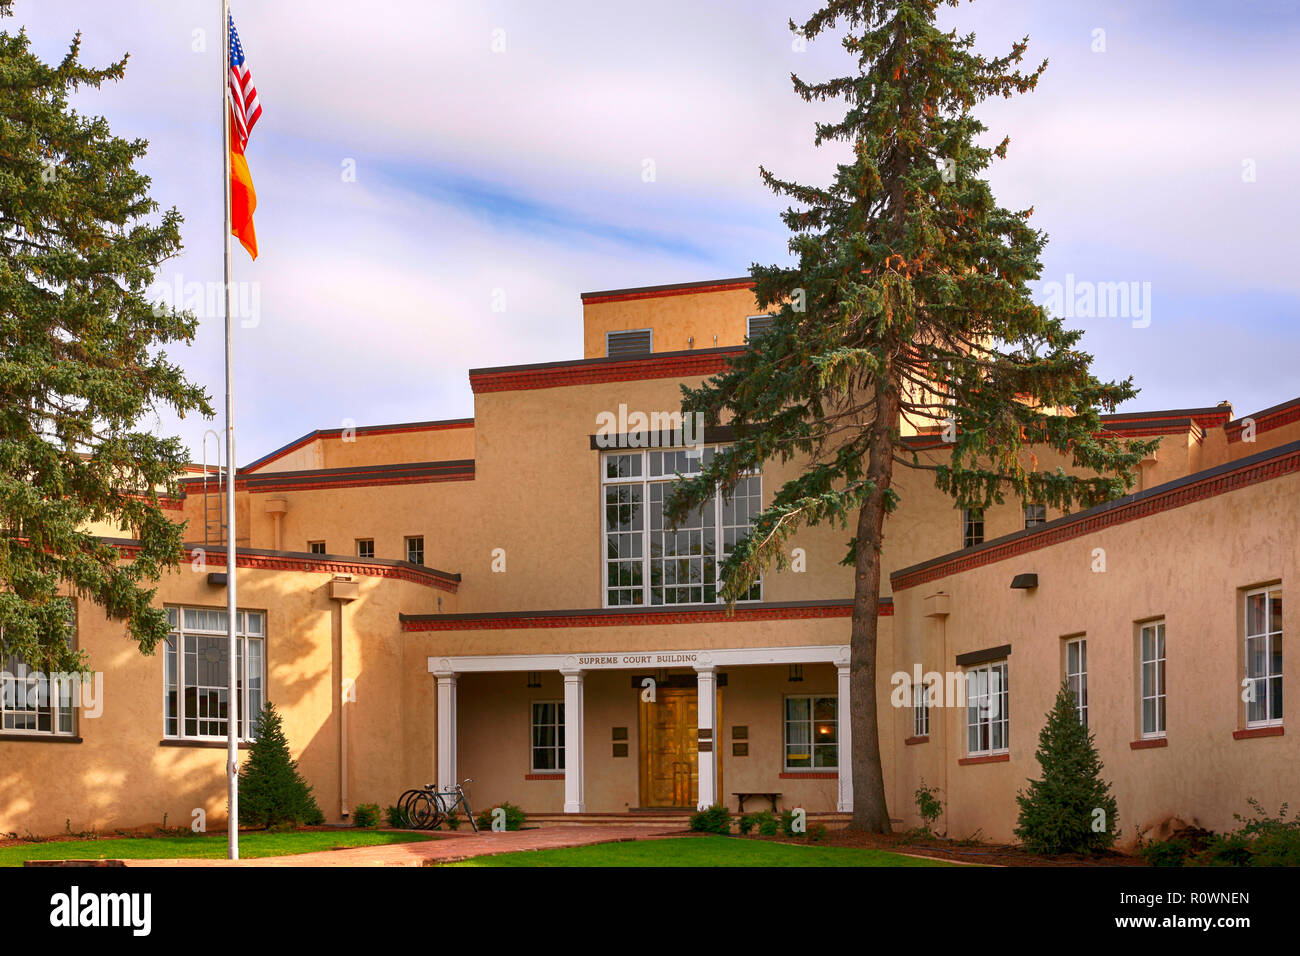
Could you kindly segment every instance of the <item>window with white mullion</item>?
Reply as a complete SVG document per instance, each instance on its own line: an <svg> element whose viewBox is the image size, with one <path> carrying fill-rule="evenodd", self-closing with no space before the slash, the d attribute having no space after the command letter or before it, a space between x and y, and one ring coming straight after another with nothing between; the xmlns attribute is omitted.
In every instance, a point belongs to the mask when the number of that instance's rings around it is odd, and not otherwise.
<svg viewBox="0 0 1300 956"><path fill-rule="evenodd" d="M229 693L229 645L225 610L193 608L167 608L170 632L164 646L164 737L189 739L225 739L232 708ZM260 612L238 611L236 621L236 696L234 709L238 737L251 741L255 722L265 703L265 616Z"/></svg>
<svg viewBox="0 0 1300 956"><path fill-rule="evenodd" d="M1086 727L1088 723L1087 646L1085 638L1076 638L1066 642L1066 679L1069 691L1074 701L1074 707L1081 724Z"/></svg>
<svg viewBox="0 0 1300 956"><path fill-rule="evenodd" d="M1142 625L1140 632L1141 656L1141 690L1142 736L1146 738L1164 737L1166 733L1166 681L1165 677L1166 657L1165 623L1161 621Z"/></svg>
<svg viewBox="0 0 1300 956"><path fill-rule="evenodd" d="M1245 676L1247 707L1247 726L1280 725L1283 717L1282 679L1282 593L1279 585L1247 591L1244 598L1245 644Z"/></svg>
<svg viewBox="0 0 1300 956"><path fill-rule="evenodd" d="M601 457L604 607L709 604L719 601L718 569L722 560L747 533L761 506L761 477L756 474L743 476L729 499L714 494L670 529L664 515L664 505L676 480L696 474L712 460L715 447L608 452ZM756 583L740 600L761 600L761 581Z"/></svg>
<svg viewBox="0 0 1300 956"><path fill-rule="evenodd" d="M50 674L31 667L16 654L3 654L3 631L0 631L0 734L36 734L54 736L69 736L75 734L76 697L80 689L79 679L73 675ZM77 630L76 607L72 603L68 623L71 639L68 646L74 647Z"/></svg>
<svg viewBox="0 0 1300 956"><path fill-rule="evenodd" d="M976 756L1003 753L1009 751L1009 690L1007 682L1007 663L1003 661L969 669L965 673L966 720L967 728L967 756Z"/></svg>

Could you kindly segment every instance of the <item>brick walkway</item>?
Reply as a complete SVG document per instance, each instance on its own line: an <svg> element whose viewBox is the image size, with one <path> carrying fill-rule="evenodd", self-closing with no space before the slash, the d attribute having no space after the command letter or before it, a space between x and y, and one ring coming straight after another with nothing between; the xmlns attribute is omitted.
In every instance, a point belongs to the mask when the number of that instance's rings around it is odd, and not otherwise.
<svg viewBox="0 0 1300 956"><path fill-rule="evenodd" d="M680 826L619 825L548 827L501 833L463 831L447 832L436 840L328 851L236 861L205 859L126 860L124 865L132 867L203 867L207 866L310 867L423 866L515 851L562 848L660 837L686 833Z"/></svg>

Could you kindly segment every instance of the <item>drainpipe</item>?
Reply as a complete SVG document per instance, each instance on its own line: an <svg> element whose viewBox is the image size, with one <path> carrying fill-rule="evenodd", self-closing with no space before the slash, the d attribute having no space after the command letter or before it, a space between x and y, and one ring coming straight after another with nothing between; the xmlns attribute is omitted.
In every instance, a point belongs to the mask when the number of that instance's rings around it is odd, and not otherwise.
<svg viewBox="0 0 1300 956"><path fill-rule="evenodd" d="M265 512L272 518L272 548L277 551L283 551L283 520L287 507L287 501L283 499L271 499L265 502Z"/></svg>
<svg viewBox="0 0 1300 956"><path fill-rule="evenodd" d="M329 598L337 604L333 619L334 638L338 651L338 680L335 689L339 710L339 815L345 819L350 815L348 785L348 705L355 702L355 685L351 678L346 676L345 655L344 606L359 597L359 584L349 576L334 576L329 586Z"/></svg>

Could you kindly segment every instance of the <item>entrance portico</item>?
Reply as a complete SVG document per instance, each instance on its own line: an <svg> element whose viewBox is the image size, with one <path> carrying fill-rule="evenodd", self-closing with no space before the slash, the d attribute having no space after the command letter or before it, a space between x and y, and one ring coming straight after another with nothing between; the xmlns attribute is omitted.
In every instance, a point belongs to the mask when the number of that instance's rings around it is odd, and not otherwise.
<svg viewBox="0 0 1300 956"><path fill-rule="evenodd" d="M493 700L466 698L466 678L528 674L528 688L562 685L561 734L563 767L547 773L528 773L526 779L563 781L563 813L606 812L634 807L669 806L705 807L732 802L722 783L736 766L734 789L782 790L782 779L823 780L819 809L849 812L852 808L851 768L849 764L849 650L846 644L651 651L428 657L428 670L437 677L436 731L438 786L450 786L458 779L458 738L466 728L461 706L474 706L479 724L510 722L499 713L508 706L496 690L485 694ZM787 773L789 733L783 693L787 667L791 675L805 665L821 665L818 701L833 697L839 718L817 730L829 735L837 758L835 765L814 764L809 757L808 773ZM613 723L638 723L634 738L627 726L613 726L612 758L639 756L636 799L629 794L623 806L588 805L588 775L595 773L598 785L616 774L626 779L631 763L609 758L604 735L590 739L590 720L607 720L608 696L637 702L630 713L622 703ZM483 743L501 738L478 730L476 748L460 742L478 766L506 757L506 748ZM725 755L721 714L734 709L741 726L731 725L731 750ZM749 724L759 720L745 716L761 706L766 722L762 741L750 736ZM547 729L530 728L533 746L545 742ZM741 668L756 676L742 697ZM599 675L596 702L589 705L592 682ZM629 673L628 684L611 672Z"/></svg>

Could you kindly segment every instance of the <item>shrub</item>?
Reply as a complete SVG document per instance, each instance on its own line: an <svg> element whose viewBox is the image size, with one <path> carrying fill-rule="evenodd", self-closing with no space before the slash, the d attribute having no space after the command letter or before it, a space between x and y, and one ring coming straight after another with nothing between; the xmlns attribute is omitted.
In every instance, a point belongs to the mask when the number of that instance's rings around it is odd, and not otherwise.
<svg viewBox="0 0 1300 956"><path fill-rule="evenodd" d="M823 841L826 837L828 831L826 825L822 823L817 823L808 829L807 838L812 842L818 843Z"/></svg>
<svg viewBox="0 0 1300 956"><path fill-rule="evenodd" d="M738 830L741 835L748 835L754 828L756 822L754 814L742 814L739 818L737 824Z"/></svg>
<svg viewBox="0 0 1300 956"><path fill-rule="evenodd" d="M729 835L731 831L731 812L725 805L715 804L704 810L693 813L690 819L690 827L691 831Z"/></svg>
<svg viewBox="0 0 1300 956"><path fill-rule="evenodd" d="M239 807L242 824L267 828L279 824L316 825L324 824L324 816L314 798L312 790L299 773L297 763L292 759L279 714L269 701L258 716L255 726L255 740L239 772Z"/></svg>
<svg viewBox="0 0 1300 956"><path fill-rule="evenodd" d="M380 809L378 805L373 803L363 803L357 805L353 810L353 818L354 826L361 828L376 828L379 823Z"/></svg>
<svg viewBox="0 0 1300 956"><path fill-rule="evenodd" d="M385 809L385 822L388 827L394 829L411 829L412 825L408 813L401 807L393 805Z"/></svg>
<svg viewBox="0 0 1300 956"><path fill-rule="evenodd" d="M936 788L926 786L923 777L919 786L915 792L914 797L918 813L922 820L921 829L925 835L933 835L933 828L943 811L942 802L937 798L940 791Z"/></svg>
<svg viewBox="0 0 1300 956"><path fill-rule="evenodd" d="M1027 790L1016 794L1020 810L1015 833L1030 852L1049 854L1072 853L1093 854L1113 847L1117 834L1117 807L1108 783L1100 777L1103 766L1094 746L1092 735L1078 718L1072 694L1063 683L1040 735L1036 757L1042 769L1042 780L1029 781Z"/></svg>
<svg viewBox="0 0 1300 956"><path fill-rule="evenodd" d="M1190 851L1190 845L1187 839L1174 837L1166 840L1144 843L1139 848L1138 853L1148 865L1154 867L1182 867Z"/></svg>
<svg viewBox="0 0 1300 956"><path fill-rule="evenodd" d="M507 801L480 812L476 818L476 823L479 830L492 830L493 810L500 809L504 811L504 822L506 831L513 831L521 829L526 819L526 813L519 807Z"/></svg>
<svg viewBox="0 0 1300 956"><path fill-rule="evenodd" d="M770 810L764 810L754 815L754 821L761 836L776 836L780 831L780 822L776 815Z"/></svg>
<svg viewBox="0 0 1300 956"><path fill-rule="evenodd" d="M1300 866L1300 818L1288 819L1288 805L1284 803L1276 816L1270 816L1253 797L1248 800L1255 816L1248 819L1238 814L1233 816L1242 824L1237 829L1225 834L1215 834L1210 837L1204 850L1189 859L1186 865L1201 866Z"/></svg>

